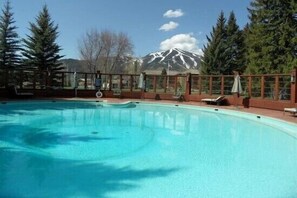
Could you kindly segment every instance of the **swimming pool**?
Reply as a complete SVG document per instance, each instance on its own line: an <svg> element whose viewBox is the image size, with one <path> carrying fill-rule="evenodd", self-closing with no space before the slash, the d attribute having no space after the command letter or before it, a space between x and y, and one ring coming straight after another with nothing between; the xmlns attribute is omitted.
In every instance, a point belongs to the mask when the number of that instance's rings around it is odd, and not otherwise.
<svg viewBox="0 0 297 198"><path fill-rule="evenodd" d="M292 197L297 197L297 140L296 135L297 125L266 117L226 110L211 108L205 108L183 105L171 105L144 103L131 103L127 105L119 106L107 105L101 102L89 102L41 101L42 102L0 103L0 197L163 197L251 197L255 198Z"/></svg>

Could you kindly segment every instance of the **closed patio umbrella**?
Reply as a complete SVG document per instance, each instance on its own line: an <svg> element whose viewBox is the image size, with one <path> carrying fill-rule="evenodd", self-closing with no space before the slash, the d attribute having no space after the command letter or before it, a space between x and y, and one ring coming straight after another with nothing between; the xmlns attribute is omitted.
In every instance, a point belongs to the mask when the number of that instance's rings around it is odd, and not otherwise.
<svg viewBox="0 0 297 198"><path fill-rule="evenodd" d="M235 95L235 93L237 97L235 98L236 104L237 109L238 107L238 99L240 95L242 92L242 88L240 80L240 77L238 73L237 73L234 78L234 81L233 86L231 92L232 93Z"/></svg>
<svg viewBox="0 0 297 198"><path fill-rule="evenodd" d="M231 92L232 93L236 93L238 94L238 98L239 96L242 92L242 88L240 80L240 76L238 74L234 77L234 81L233 86Z"/></svg>
<svg viewBox="0 0 297 198"><path fill-rule="evenodd" d="M145 74L141 73L139 79L138 88L143 89L144 89L144 75Z"/></svg>

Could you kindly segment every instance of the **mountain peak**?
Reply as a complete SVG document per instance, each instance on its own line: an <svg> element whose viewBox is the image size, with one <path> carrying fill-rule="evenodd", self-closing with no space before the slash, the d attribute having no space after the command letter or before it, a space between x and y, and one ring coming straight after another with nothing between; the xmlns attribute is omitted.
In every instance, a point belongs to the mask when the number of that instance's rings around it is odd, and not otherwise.
<svg viewBox="0 0 297 198"><path fill-rule="evenodd" d="M160 68L165 68L170 64L173 68L173 70L180 71L185 71L189 69L199 69L201 61L201 57L197 54L176 48L174 48L164 51L160 51L148 54L143 59L143 68L146 70L154 70Z"/></svg>

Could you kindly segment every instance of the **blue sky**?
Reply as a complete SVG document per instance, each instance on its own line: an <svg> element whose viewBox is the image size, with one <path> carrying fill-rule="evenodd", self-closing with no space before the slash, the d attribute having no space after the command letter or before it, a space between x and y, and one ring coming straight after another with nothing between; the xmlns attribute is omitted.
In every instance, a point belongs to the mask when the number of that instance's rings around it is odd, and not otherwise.
<svg viewBox="0 0 297 198"><path fill-rule="evenodd" d="M236 15L238 26L243 27L248 21L248 15L247 8L252 0L148 0L55 0L10 0L16 23L18 33L21 38L25 38L30 33L28 29L30 22L35 22L35 19L45 4L47 5L51 16L54 21L59 27L59 36L57 43L63 48L62 53L67 58L79 58L78 47L79 41L87 31L92 29L105 30L110 30L116 32L123 32L127 34L134 45L134 56L139 57L144 56L148 53L167 49L173 47L178 47L187 50L199 53L206 41L206 36L211 32L212 28L216 23L219 13L223 10L227 18L233 9ZM6 1L1 0L1 9Z"/></svg>

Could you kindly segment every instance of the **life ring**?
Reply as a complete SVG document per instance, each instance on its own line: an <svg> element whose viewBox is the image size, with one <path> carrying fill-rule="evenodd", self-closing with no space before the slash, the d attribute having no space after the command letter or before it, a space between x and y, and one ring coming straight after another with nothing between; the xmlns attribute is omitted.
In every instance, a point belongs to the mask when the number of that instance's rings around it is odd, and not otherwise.
<svg viewBox="0 0 297 198"><path fill-rule="evenodd" d="M97 98L101 98L103 95L101 91L100 90L96 92L96 96Z"/></svg>

